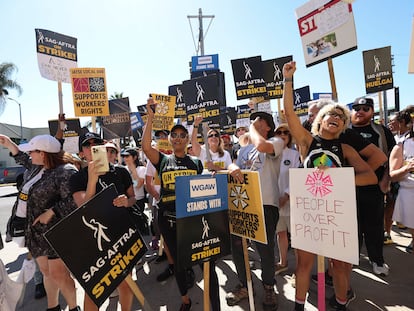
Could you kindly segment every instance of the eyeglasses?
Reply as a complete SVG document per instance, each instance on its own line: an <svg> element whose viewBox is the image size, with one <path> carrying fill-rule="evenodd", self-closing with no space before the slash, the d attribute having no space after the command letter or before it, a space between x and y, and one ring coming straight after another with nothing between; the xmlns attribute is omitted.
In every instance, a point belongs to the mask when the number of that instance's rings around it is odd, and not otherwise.
<svg viewBox="0 0 414 311"><path fill-rule="evenodd" d="M218 138L220 137L220 135L216 133L214 134L209 134L208 137L209 138L215 137Z"/></svg>
<svg viewBox="0 0 414 311"><path fill-rule="evenodd" d="M113 149L109 148L107 148L107 152L109 152L111 154L117 154L117 151Z"/></svg>
<svg viewBox="0 0 414 311"><path fill-rule="evenodd" d="M34 153L38 153L42 152L39 150L31 150L33 151L28 151L29 154Z"/></svg>
<svg viewBox="0 0 414 311"><path fill-rule="evenodd" d="M365 113L366 112L370 111L371 108L369 106L365 106L359 105L358 106L354 106L353 109L358 112L359 111L362 109Z"/></svg>
<svg viewBox="0 0 414 311"><path fill-rule="evenodd" d="M187 138L188 134L183 132L179 133L174 132L170 134L173 139L179 138L183 139Z"/></svg>
<svg viewBox="0 0 414 311"><path fill-rule="evenodd" d="M289 135L290 133L290 131L286 130L277 130L276 133L276 135Z"/></svg>
<svg viewBox="0 0 414 311"><path fill-rule="evenodd" d="M342 121L346 121L347 118L345 114L338 113L334 111L329 111L331 112L327 112L326 115L336 118L338 118L342 120Z"/></svg>

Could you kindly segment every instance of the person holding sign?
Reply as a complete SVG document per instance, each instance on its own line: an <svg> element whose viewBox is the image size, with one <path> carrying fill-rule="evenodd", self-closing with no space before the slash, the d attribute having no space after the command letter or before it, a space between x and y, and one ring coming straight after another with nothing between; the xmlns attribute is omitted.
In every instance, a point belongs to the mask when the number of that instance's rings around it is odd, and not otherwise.
<svg viewBox="0 0 414 311"><path fill-rule="evenodd" d="M356 151L348 145L342 143L339 139L340 135L350 125L350 113L347 107L336 103L327 105L319 111L312 125L312 133L309 133L302 125L299 118L294 112L293 91L293 75L296 69L296 62L292 61L285 64L283 68L284 82L284 109L286 117L291 133L297 144L305 168L315 167L319 169L330 167L341 167L347 164L355 168L355 185L368 185L377 182L377 177L373 171L366 162L362 160ZM314 261L315 254L303 250L297 249L298 263L296 271L296 284L295 311L303 311L307 292L309 288L310 276ZM336 298L333 302L335 310L346 310L347 298L347 291L349 287L349 277L351 269L351 264L332 259L333 269L333 280Z"/></svg>
<svg viewBox="0 0 414 311"><path fill-rule="evenodd" d="M232 163L229 167L229 174L240 183L244 182L244 177L240 170L241 169L256 171L260 172L260 182L265 222L266 232L268 243L264 244L256 242L256 247L260 256L262 271L262 280L264 291L263 307L269 310L276 310L278 306L277 297L274 287L275 285L275 243L276 227L279 217L278 209L279 203L279 193L278 184L281 155L285 146L282 139L274 136L275 125L272 115L265 112L260 111L251 114L250 118L252 122L249 131L250 143L244 147L241 148L236 163ZM242 300L248 298L247 281L242 242L242 238L233 234L231 237L233 261L236 267L237 273L240 283L234 290L226 295L227 304L231 306L238 304Z"/></svg>
<svg viewBox="0 0 414 311"><path fill-rule="evenodd" d="M86 202L113 182L119 194L113 201L113 205L120 208L130 208L135 204L136 200L134 192L132 179L127 169L123 167L110 164L110 168L108 172L99 172L102 165L92 160L92 146L104 146L104 142L98 134L89 132L79 137L79 144L80 156L87 161L88 166L80 170L77 174L73 175L70 181L71 192L78 207L82 206ZM131 311L133 300L133 293L126 280L123 280L118 287L119 295L119 300L122 311ZM98 308L90 297L85 292L84 303L84 311L98 310Z"/></svg>
<svg viewBox="0 0 414 311"><path fill-rule="evenodd" d="M39 135L34 137L27 143L18 146L6 136L0 134L0 145L8 148L17 162L27 168L28 172L19 196L22 201L18 208L19 212L23 212L20 216L27 215L25 239L27 247L38 264L43 276L43 281L47 297L48 311L60 311L59 298L59 291L63 295L71 311L80 310L77 305L75 284L66 266L44 237L44 233L66 216L76 209L76 205L69 191L69 178L78 171L73 165L69 164L64 152L61 148L61 143L55 138L49 135Z"/></svg>
<svg viewBox="0 0 414 311"><path fill-rule="evenodd" d="M290 194L289 177L289 168L298 168L300 164L299 154L297 150L292 149L292 136L286 123L282 123L276 128L275 133L276 137L279 137L283 139L285 146L283 150L282 158L280 166L279 187L280 194L279 203L279 218L276 229L277 237L277 241L279 252L279 261L276 265L275 270L276 275L288 270L287 256L289 243L288 238L288 232L291 232L290 221L290 200L289 192Z"/></svg>
<svg viewBox="0 0 414 311"><path fill-rule="evenodd" d="M196 116L194 119L193 129L191 138L192 148L195 156L197 156L202 162L204 166L210 171L216 171L220 170L227 169L232 162L231 156L229 152L223 148L223 141L218 130L214 129L209 129L207 132L207 141L206 143L208 148L199 144L197 140L197 136L198 128L203 119L203 116ZM210 153L210 157L206 156L208 151Z"/></svg>
<svg viewBox="0 0 414 311"><path fill-rule="evenodd" d="M151 139L152 125L154 117L154 112L151 108L154 104L154 100L150 97L147 102L148 117L143 136L142 144L142 148L146 156L156 169L160 177L161 185L160 200L158 204L159 209L158 220L160 231L165 240L174 261L174 273L178 287L180 291L182 302L179 311L186 311L191 309L191 300L187 294L186 273L186 269L179 269L175 263L177 262L177 243L176 214L175 177L182 175L195 175L203 173L203 166L200 160L186 154L186 150L189 139L188 131L184 126L177 124L172 127L169 136L169 140L173 148L173 152L170 156L160 152L155 148L151 146ZM214 261L210 261L210 298L212 309L215 311L220 311L220 305L218 281Z"/></svg>

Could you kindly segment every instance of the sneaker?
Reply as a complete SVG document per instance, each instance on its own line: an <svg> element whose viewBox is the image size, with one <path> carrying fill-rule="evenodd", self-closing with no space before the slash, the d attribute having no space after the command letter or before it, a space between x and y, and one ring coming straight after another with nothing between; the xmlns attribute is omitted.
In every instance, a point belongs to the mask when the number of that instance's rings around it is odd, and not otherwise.
<svg viewBox="0 0 414 311"><path fill-rule="evenodd" d="M237 304L244 299L248 298L248 289L242 285L240 284L238 284L235 289L226 295L226 301L228 306L233 306Z"/></svg>
<svg viewBox="0 0 414 311"><path fill-rule="evenodd" d="M413 240L406 248L407 253L412 253L413 249Z"/></svg>
<svg viewBox="0 0 414 311"><path fill-rule="evenodd" d="M159 256L155 259L155 263L157 264L162 262L166 260L167 258L166 254L163 252L164 253L160 256Z"/></svg>
<svg viewBox="0 0 414 311"><path fill-rule="evenodd" d="M191 310L192 303L190 298L189 303L189 304L182 303L180 308L179 311L186 311Z"/></svg>
<svg viewBox="0 0 414 311"><path fill-rule="evenodd" d="M329 275L328 270L326 270L325 273L325 285L331 287L333 287L333 281L332 276ZM311 277L312 281L316 284L318 283L318 278L317 274L313 274Z"/></svg>
<svg viewBox="0 0 414 311"><path fill-rule="evenodd" d="M387 276L389 273L389 266L385 263L384 263L380 266L376 264L378 263L373 262L373 270L374 274L383 276Z"/></svg>
<svg viewBox="0 0 414 311"><path fill-rule="evenodd" d="M264 285L266 284L263 285L264 289L263 308L266 310L277 310L278 306L277 295L274 289L274 286L272 285Z"/></svg>
<svg viewBox="0 0 414 311"><path fill-rule="evenodd" d="M35 293L34 298L36 299L40 299L46 296L46 292L44 286L44 284L42 283L35 285Z"/></svg>
<svg viewBox="0 0 414 311"><path fill-rule="evenodd" d="M404 230L408 229L407 228L406 226L398 222L397 225L398 228Z"/></svg>
<svg viewBox="0 0 414 311"><path fill-rule="evenodd" d="M347 309L347 304L344 305L337 302L335 295L333 295L329 300L329 306L334 310L342 311L346 311Z"/></svg>
<svg viewBox="0 0 414 311"><path fill-rule="evenodd" d="M174 272L173 265L169 265L162 273L158 275L156 279L157 279L158 282L162 282L167 280L170 277L174 275Z"/></svg>
<svg viewBox="0 0 414 311"><path fill-rule="evenodd" d="M347 307L350 303L351 302L356 299L356 295L353 289L351 287L347 292L347 301L346 305Z"/></svg>
<svg viewBox="0 0 414 311"><path fill-rule="evenodd" d="M278 263L275 266L275 275L277 275L288 270L288 265L286 264L287 265L282 265Z"/></svg>
<svg viewBox="0 0 414 311"><path fill-rule="evenodd" d="M195 283L195 274L193 269L192 268L188 268L187 270L186 268L186 283L187 289L189 289L193 287Z"/></svg>
<svg viewBox="0 0 414 311"><path fill-rule="evenodd" d="M391 237L388 233L384 233L384 245L389 245L394 243Z"/></svg>

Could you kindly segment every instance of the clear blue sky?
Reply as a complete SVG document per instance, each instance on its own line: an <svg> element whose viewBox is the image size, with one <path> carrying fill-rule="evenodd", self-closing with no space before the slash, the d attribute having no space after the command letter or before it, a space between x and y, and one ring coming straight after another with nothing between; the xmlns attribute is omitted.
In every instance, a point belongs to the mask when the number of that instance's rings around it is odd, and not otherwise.
<svg viewBox="0 0 414 311"><path fill-rule="evenodd" d="M240 58L261 55L263 60L290 55L297 61L297 73L295 77L295 87L310 86L311 93L331 91L327 62L306 68L294 9L307 2L303 0L276 1L272 0L247 1L243 0L181 0L177 1L165 0L144 1L140 0L83 0L61 1L3 0L1 6L3 14L0 21L3 30L0 48L0 62L12 62L18 66L17 80L25 90L19 98L13 91L10 95L22 104L23 125L29 127L46 127L48 119L56 119L58 112L58 97L57 82L44 79L39 74L36 51L35 28L45 29L78 38L78 67L104 67L106 71L108 94L122 92L129 97L132 111L136 111L136 106L144 104L149 92L166 94L169 86L189 79L189 62L196 53L187 15L197 15L200 7L205 15L215 15L205 39L205 54L219 54L220 69L226 73L227 106L235 106L247 102L236 100L230 60ZM339 102L350 103L354 98L365 94L362 51L389 46L394 57L394 85L400 87L401 107L414 103L414 74L408 74L408 62L414 4L414 0L356 0L353 5L359 49L333 59ZM0 122L19 125L18 105L10 101L5 111L0 117ZM74 117L71 84L63 84L63 94L64 110L67 117ZM192 19L193 33L198 36L198 20ZM205 31L210 20L204 19Z"/></svg>

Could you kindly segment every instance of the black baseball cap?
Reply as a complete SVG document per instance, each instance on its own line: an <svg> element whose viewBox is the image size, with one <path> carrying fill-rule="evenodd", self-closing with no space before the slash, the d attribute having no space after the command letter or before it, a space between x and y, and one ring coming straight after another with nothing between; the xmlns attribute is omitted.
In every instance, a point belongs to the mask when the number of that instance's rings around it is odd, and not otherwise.
<svg viewBox="0 0 414 311"><path fill-rule="evenodd" d="M373 108L374 106L374 102L372 98L360 97L355 99L352 105L352 107L359 105L365 105L369 106Z"/></svg>
<svg viewBox="0 0 414 311"><path fill-rule="evenodd" d="M121 156L129 156L129 155L133 156L137 156L138 154L137 150L136 150L133 148L128 148L121 152Z"/></svg>
<svg viewBox="0 0 414 311"><path fill-rule="evenodd" d="M172 133L173 132L178 129L180 129L187 133L188 135L188 131L187 128L180 124L177 124L172 127L170 132Z"/></svg>
<svg viewBox="0 0 414 311"><path fill-rule="evenodd" d="M103 144L104 141L103 140L97 133L89 132L87 132L79 137L79 151L82 151L82 146L88 141L92 139L93 139L98 142L98 143Z"/></svg>

